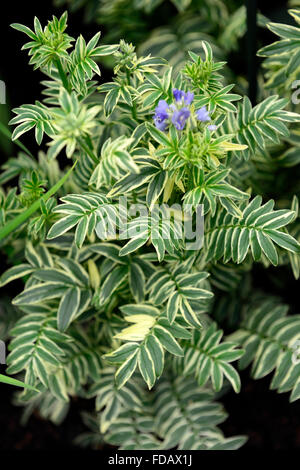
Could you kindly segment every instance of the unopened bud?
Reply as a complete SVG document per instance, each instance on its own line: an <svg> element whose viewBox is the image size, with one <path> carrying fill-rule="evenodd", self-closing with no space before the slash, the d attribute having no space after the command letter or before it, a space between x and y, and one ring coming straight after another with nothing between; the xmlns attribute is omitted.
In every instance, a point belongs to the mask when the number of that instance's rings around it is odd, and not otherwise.
<svg viewBox="0 0 300 470"><path fill-rule="evenodd" d="M100 276L99 271L95 263L91 258L89 261L88 259L88 267L90 283L91 287L96 290L100 285L101 280Z"/></svg>

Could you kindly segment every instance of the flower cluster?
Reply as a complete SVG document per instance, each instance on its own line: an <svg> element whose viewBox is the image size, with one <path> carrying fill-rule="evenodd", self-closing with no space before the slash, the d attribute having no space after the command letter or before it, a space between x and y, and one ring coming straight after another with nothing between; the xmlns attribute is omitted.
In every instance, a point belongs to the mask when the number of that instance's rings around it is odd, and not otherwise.
<svg viewBox="0 0 300 470"><path fill-rule="evenodd" d="M176 102L169 105L165 100L160 100L155 110L154 121L157 128L162 131L166 131L171 123L174 125L177 130L182 131L191 115L191 108L190 108L194 98L194 94L191 92L184 92L183 90L173 89L173 95ZM206 105L195 111L195 116L198 121L207 122L211 120ZM216 130L217 126L209 124L208 129L212 131Z"/></svg>

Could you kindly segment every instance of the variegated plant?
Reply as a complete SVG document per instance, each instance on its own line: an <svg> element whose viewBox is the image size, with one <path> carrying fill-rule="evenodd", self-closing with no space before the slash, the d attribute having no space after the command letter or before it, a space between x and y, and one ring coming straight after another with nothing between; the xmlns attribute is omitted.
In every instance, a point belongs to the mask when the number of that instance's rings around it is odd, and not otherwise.
<svg viewBox="0 0 300 470"><path fill-rule="evenodd" d="M255 379L275 371L271 386L281 392L290 390L292 402L300 397L299 361L295 360L294 347L300 332L298 315L287 315L287 308L274 298L265 299L247 283L256 262L266 267L291 264L295 276L299 278L298 196L277 203L260 192L257 160L288 137L291 124L299 122L299 115L287 109L288 100L273 94L255 106L233 91L234 85L225 84L221 73L225 63L214 60L212 47L205 41L201 42L201 56L191 51L185 66L174 69L163 59L137 55L132 44L98 45L99 33L87 42L81 36L75 40L66 33L67 17L65 13L59 20L55 16L44 29L36 18L33 30L18 24L13 26L31 39L26 45L33 65L45 74L43 100L15 109L13 140L19 140L25 132L35 130L36 141L40 146L45 139L50 148L35 159L26 149L4 166L0 181L5 184L19 177L19 187L1 192L2 249L6 251L12 266L1 276L1 287L17 279L24 280L24 289L12 300L15 319L9 333L11 337L7 374L22 374L26 385L35 388L19 394L18 399L29 411L38 408L42 416L59 424L67 413L71 397L77 395L96 400L95 416L83 415L92 432L78 437L78 444L97 447L102 441L128 449L236 449L245 442L244 436L225 438L218 426L227 416L215 396L232 388L237 394L241 387L238 370L253 362L252 372ZM192 215L201 203L204 215L204 245L196 250L187 249L187 238L176 217L154 223L146 215L130 215L126 223L126 236L113 232L114 226L122 226L123 214L118 201L125 196L129 206L138 203L151 210L161 203L179 204ZM100 71L96 61L107 54L114 63L114 74L111 82L99 84L95 77ZM69 177L42 197L44 188L53 186L66 170L60 161L64 154L76 165ZM223 339L223 327L228 328L231 334ZM232 302L240 307L232 316ZM58 190L58 201L52 196Z"/></svg>

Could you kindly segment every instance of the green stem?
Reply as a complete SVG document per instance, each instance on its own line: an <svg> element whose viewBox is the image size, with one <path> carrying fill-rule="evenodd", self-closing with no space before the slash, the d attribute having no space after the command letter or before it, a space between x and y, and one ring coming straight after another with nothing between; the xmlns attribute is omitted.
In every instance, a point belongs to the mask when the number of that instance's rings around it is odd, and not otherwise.
<svg viewBox="0 0 300 470"><path fill-rule="evenodd" d="M137 113L136 104L134 100L133 99L133 103L131 111L132 111L132 116L137 122ZM126 74L127 84L130 85L131 81L130 71L127 68L126 70Z"/></svg>
<svg viewBox="0 0 300 470"><path fill-rule="evenodd" d="M11 221L7 223L4 227L0 229L0 241L7 236L13 231L20 225L26 221L31 215L39 209L41 200L46 201L53 195L57 192L59 188L63 185L73 170L77 162L77 160L72 167L53 187L39 199L32 204L29 208L20 214Z"/></svg>
<svg viewBox="0 0 300 470"><path fill-rule="evenodd" d="M61 79L64 87L69 93L71 91L70 88L68 79L66 74L61 63L60 59L57 59L56 61L56 65Z"/></svg>
<svg viewBox="0 0 300 470"><path fill-rule="evenodd" d="M6 137L10 140L12 140L12 134L9 130L4 124L0 122L0 132ZM23 143L17 139L12 142L14 143L20 147L20 148L32 158L34 158L32 154Z"/></svg>
<svg viewBox="0 0 300 470"><path fill-rule="evenodd" d="M134 118L137 122L138 118L137 120L137 114L136 105L135 101L133 101L132 112L133 120Z"/></svg>
<svg viewBox="0 0 300 470"><path fill-rule="evenodd" d="M89 156L97 165L99 162L98 158L95 156L92 150L81 138L79 141L79 143L81 147Z"/></svg>

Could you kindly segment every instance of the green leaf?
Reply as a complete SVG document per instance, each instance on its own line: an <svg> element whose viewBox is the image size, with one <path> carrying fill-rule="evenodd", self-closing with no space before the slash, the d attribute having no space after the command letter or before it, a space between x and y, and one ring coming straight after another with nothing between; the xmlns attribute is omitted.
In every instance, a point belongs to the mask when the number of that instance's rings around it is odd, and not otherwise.
<svg viewBox="0 0 300 470"><path fill-rule="evenodd" d="M73 319L75 318L78 311L80 299L80 289L77 287L70 287L66 292L60 301L57 314L57 324L59 331L66 331Z"/></svg>
<svg viewBox="0 0 300 470"><path fill-rule="evenodd" d="M155 383L156 377L155 373L154 362L151 356L150 352L146 347L142 345L139 349L138 357L138 361L139 369L143 378L147 384L149 389L151 389Z"/></svg>
<svg viewBox="0 0 300 470"><path fill-rule="evenodd" d="M0 283L1 287L14 280L32 273L34 271L31 265L27 264L20 264L18 265L13 267L9 269L2 275L0 279Z"/></svg>
<svg viewBox="0 0 300 470"><path fill-rule="evenodd" d="M163 371L164 363L164 351L162 347L160 342L158 340L154 335L149 335L146 340L145 346L154 365L155 378L159 378L160 377Z"/></svg>
<svg viewBox="0 0 300 470"><path fill-rule="evenodd" d="M156 127L149 123L147 123L147 129L151 136L155 141L161 145L166 147L170 147L170 143L168 139L165 134L158 129Z"/></svg>
<svg viewBox="0 0 300 470"><path fill-rule="evenodd" d="M59 297L64 294L68 287L61 284L61 283L49 282L45 283L32 286L26 289L16 297L13 301L13 305L26 305L38 303L38 302L53 299Z"/></svg>
<svg viewBox="0 0 300 470"><path fill-rule="evenodd" d="M161 326L155 326L154 329L154 334L158 341L162 344L165 349L172 354L179 356L183 356L183 354L184 354L182 349L171 333L165 328Z"/></svg>
<svg viewBox="0 0 300 470"><path fill-rule="evenodd" d="M121 388L130 378L134 372L136 368L137 364L137 356L138 356L135 351L133 354L129 356L125 362L120 366L116 373L116 384L118 388Z"/></svg>
<svg viewBox="0 0 300 470"><path fill-rule="evenodd" d="M19 387L37 392L39 391L35 388L31 386L16 379L0 374L0 383L3 383Z"/></svg>
<svg viewBox="0 0 300 470"><path fill-rule="evenodd" d="M141 302L144 300L145 294L145 277L143 272L140 266L136 263L132 262L130 265L129 274L129 285L133 296L137 302Z"/></svg>
<svg viewBox="0 0 300 470"><path fill-rule="evenodd" d="M136 352L139 347L138 343L129 342L119 347L119 348L112 352L105 355L104 358L110 363L115 364L119 364L123 363L126 359L134 353Z"/></svg>
<svg viewBox="0 0 300 470"><path fill-rule="evenodd" d="M49 231L47 237L48 239L52 239L62 235L63 234L75 226L81 218L80 216L76 215L70 215L61 219L52 226Z"/></svg>
<svg viewBox="0 0 300 470"><path fill-rule="evenodd" d="M111 296L125 279L128 275L128 267L126 266L118 266L113 269L113 270L107 277L103 284L101 288L99 301L102 306Z"/></svg>

